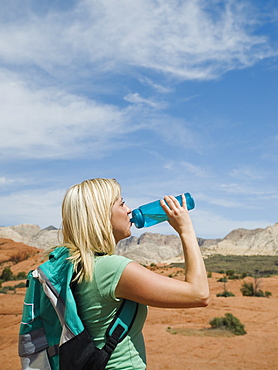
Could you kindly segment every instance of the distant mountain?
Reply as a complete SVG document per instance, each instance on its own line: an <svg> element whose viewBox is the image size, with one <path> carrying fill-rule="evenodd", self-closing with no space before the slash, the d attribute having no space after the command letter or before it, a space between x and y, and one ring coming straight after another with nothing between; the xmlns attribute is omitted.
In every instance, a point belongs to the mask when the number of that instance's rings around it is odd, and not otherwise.
<svg viewBox="0 0 278 370"><path fill-rule="evenodd" d="M117 254L123 255L131 259L143 264L148 264L152 262L156 262L155 263L169 260L180 255L182 251L181 245L179 237L172 235L167 235L152 233L145 233L138 237L131 237L127 239L120 241L117 246Z"/></svg>
<svg viewBox="0 0 278 370"><path fill-rule="evenodd" d="M14 240L15 242L19 242L35 247L44 249L49 246L61 244L59 242L59 230L52 226L42 229L37 225L23 224L7 227L0 227L0 237Z"/></svg>
<svg viewBox="0 0 278 370"><path fill-rule="evenodd" d="M54 230L59 230L57 228L52 225L49 226L41 230L43 231L45 230L49 231Z"/></svg>
<svg viewBox="0 0 278 370"><path fill-rule="evenodd" d="M198 238L198 242L204 257L216 254L229 255L278 255L278 222L275 225L262 229L249 230L245 229L235 229L222 239L206 239ZM117 254L125 256L143 264L156 263L174 260L182 260L182 247L178 236L174 235L166 235L146 232L139 237L133 236L118 243L116 250ZM55 245L60 245L59 238L59 230L52 226L42 229L38 225L22 224L20 225L5 227L0 227L0 237L9 239L42 249Z"/></svg>
<svg viewBox="0 0 278 370"><path fill-rule="evenodd" d="M197 238L203 256L207 257L214 254L229 255L278 255L278 222L275 225L262 229L249 230L245 229L235 229L222 239L207 239ZM138 238L134 237L121 241L117 247L117 253L123 255L139 262L147 264L153 262L161 262L173 260L177 261L182 259L182 247L178 236L172 235L153 234L145 233Z"/></svg>
<svg viewBox="0 0 278 370"><path fill-rule="evenodd" d="M203 256L207 256L215 254L228 255L278 255L278 222L275 225L262 229L247 230L242 228L234 230L231 232L221 240L214 244L210 245L203 244L202 249Z"/></svg>

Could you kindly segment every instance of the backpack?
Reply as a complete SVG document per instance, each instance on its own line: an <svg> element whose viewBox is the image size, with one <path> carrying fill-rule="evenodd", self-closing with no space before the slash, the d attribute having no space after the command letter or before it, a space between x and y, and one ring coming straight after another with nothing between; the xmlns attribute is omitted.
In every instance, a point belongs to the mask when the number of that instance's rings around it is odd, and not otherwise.
<svg viewBox="0 0 278 370"><path fill-rule="evenodd" d="M138 308L138 303L124 299L106 333L106 343L102 349L96 348L77 313L77 308L71 288L71 284L73 276L73 264L68 260L69 254L67 247L58 247L49 256L49 260L42 264L35 270L31 270L27 277L27 288L23 306L22 321L20 326L18 350L23 370L35 369L46 370L100 370L104 369L113 351L117 345L128 333L136 316Z"/></svg>

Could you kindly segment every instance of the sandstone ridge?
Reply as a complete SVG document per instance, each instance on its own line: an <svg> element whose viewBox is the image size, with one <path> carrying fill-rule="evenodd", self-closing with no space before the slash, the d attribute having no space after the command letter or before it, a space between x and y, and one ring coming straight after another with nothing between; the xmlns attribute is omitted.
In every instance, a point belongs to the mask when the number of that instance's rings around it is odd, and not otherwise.
<svg viewBox="0 0 278 370"><path fill-rule="evenodd" d="M278 222L275 225L262 229L249 230L245 229L235 229L222 239L206 239L198 238L198 242L200 246L203 256L207 257L215 254L228 255L278 255ZM138 237L132 237L122 241L118 244L117 249L118 253L137 261L141 263L160 262L168 262L182 260L181 253L182 251L181 244L178 237L174 235L166 235L146 233Z"/></svg>
<svg viewBox="0 0 278 370"><path fill-rule="evenodd" d="M207 239L197 238L204 258L215 254L230 255L278 255L278 223L263 229L248 230L246 229L235 229L222 239ZM117 247L117 254L125 256L143 264L177 261L182 260L182 250L179 238L175 235L166 235L146 232L139 237L131 237L120 242ZM14 240L16 242L20 242L35 247L43 249L53 245L59 245L59 230L51 226L41 230L38 225L22 224L20 225L5 227L0 227L0 237Z"/></svg>
<svg viewBox="0 0 278 370"><path fill-rule="evenodd" d="M42 229L38 225L24 224L17 225L8 227L0 227L0 238L12 239L13 241L23 243L33 247L45 249L46 248L53 245L59 245L59 230L52 226Z"/></svg>

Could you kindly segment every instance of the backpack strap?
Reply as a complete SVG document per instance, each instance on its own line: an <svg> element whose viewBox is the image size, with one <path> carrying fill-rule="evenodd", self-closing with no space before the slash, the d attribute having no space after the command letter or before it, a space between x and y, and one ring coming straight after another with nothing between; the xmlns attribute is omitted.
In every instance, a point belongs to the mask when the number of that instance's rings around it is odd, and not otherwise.
<svg viewBox="0 0 278 370"><path fill-rule="evenodd" d="M113 320L106 332L107 340L102 349L95 347L85 328L84 331L73 338L59 348L60 358L60 370L104 370L112 354L118 343L122 341L128 333L135 319L138 309L139 304L135 302L127 300L124 300L120 307L117 311Z"/></svg>
<svg viewBox="0 0 278 370"><path fill-rule="evenodd" d="M126 336L131 328L136 317L138 311L139 303L125 299L122 303L115 316L108 328L106 332L107 341L103 349L111 355L112 351L116 348L117 344L123 340Z"/></svg>
<svg viewBox="0 0 278 370"><path fill-rule="evenodd" d="M92 354L85 364L83 362L83 367L79 367L77 369L88 370L104 370L110 358L112 353L116 347L118 343L122 341L127 335L136 317L138 311L139 303L127 300L124 300L119 308L116 313L114 318L108 328L106 332L106 342L102 349L95 348L96 353ZM69 368L65 366L65 370L68 370ZM77 367L76 367L71 370L75 370ZM82 335L86 335L83 332Z"/></svg>

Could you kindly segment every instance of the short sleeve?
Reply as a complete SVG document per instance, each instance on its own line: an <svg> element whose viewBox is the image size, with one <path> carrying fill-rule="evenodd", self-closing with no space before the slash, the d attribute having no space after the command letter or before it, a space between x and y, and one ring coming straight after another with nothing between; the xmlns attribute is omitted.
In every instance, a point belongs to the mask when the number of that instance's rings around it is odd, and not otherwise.
<svg viewBox="0 0 278 370"><path fill-rule="evenodd" d="M99 293L102 298L112 301L119 301L115 296L115 290L117 286L123 272L125 268L132 260L122 256L114 255L109 256L104 256L96 258L95 262L94 273L94 277L97 288Z"/></svg>

